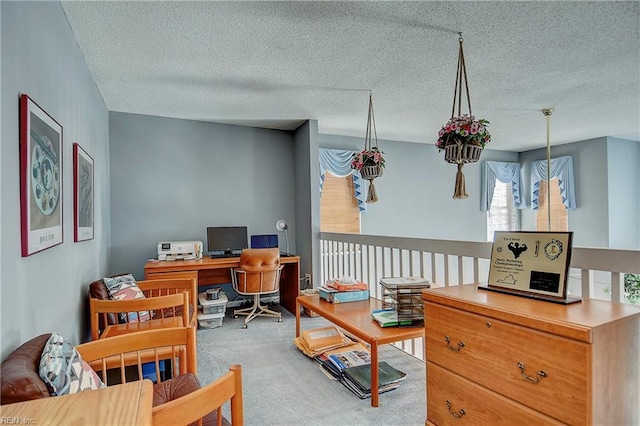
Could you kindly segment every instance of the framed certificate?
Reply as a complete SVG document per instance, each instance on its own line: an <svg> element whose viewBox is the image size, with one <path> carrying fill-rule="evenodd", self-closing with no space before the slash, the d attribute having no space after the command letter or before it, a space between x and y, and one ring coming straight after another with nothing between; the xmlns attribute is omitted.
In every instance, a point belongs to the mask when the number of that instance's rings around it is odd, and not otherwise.
<svg viewBox="0 0 640 426"><path fill-rule="evenodd" d="M572 232L516 232L496 231L494 236L488 282L486 289L561 303L571 303L581 300L578 298L567 298L568 276L572 247Z"/></svg>

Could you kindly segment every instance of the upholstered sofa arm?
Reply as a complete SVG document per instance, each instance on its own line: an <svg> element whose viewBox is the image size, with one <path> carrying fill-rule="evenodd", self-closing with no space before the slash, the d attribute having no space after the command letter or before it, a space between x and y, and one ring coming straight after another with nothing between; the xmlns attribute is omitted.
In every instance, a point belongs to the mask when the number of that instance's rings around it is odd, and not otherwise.
<svg viewBox="0 0 640 426"><path fill-rule="evenodd" d="M10 354L7 357L2 363L0 368L1 372L1 389L0 404L7 404L50 397L49 391L46 385L39 376L39 365L42 352L51 334L47 333L36 337L28 341L20 346Z"/></svg>

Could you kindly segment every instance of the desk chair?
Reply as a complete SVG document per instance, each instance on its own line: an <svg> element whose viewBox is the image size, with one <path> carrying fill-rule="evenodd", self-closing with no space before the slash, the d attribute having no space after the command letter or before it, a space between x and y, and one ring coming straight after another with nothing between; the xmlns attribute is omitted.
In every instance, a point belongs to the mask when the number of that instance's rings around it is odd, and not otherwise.
<svg viewBox="0 0 640 426"><path fill-rule="evenodd" d="M278 248L268 248L266 249L244 249L240 255L240 268L231 268L231 275L234 290L240 295L253 296L254 300L253 305L248 308L234 310L234 318L238 318L238 314L247 316L242 327L246 329L248 322L259 316L277 317L278 322L282 322L281 313L269 309L265 306L260 304L260 295L279 292L280 277L283 266L280 263L280 254Z"/></svg>

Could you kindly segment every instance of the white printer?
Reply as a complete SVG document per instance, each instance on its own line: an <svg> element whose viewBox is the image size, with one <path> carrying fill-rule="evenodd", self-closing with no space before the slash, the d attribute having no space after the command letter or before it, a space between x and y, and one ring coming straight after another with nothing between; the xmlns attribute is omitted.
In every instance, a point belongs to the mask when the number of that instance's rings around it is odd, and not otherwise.
<svg viewBox="0 0 640 426"><path fill-rule="evenodd" d="M183 260L188 260L201 259L203 255L203 245L202 241L172 241L168 242L158 242L158 260L162 261Z"/></svg>

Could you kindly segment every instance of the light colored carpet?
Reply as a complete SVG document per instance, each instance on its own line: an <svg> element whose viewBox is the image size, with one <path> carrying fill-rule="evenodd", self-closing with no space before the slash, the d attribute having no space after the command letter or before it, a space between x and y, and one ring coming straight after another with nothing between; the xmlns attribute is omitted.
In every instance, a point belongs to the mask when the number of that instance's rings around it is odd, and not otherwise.
<svg viewBox="0 0 640 426"><path fill-rule="evenodd" d="M320 370L316 361L306 356L296 348L292 341L295 336L295 317L283 309L283 322L279 323L273 318L257 318L250 322L247 329L241 329L242 319L232 319L232 308L228 308L222 327L214 329L198 329L198 375L203 385L209 383L226 372L231 364L241 364L243 372L244 419L247 425L311 425L344 426L381 424L392 425L425 425L426 406L425 363L390 345L384 345L380 350L380 358L401 371L408 375L398 389L380 395L380 406L376 408L370 406L370 399L360 399L340 383L330 379ZM328 324L325 319L302 317L302 329L318 327ZM228 419L228 403L223 410Z"/></svg>

